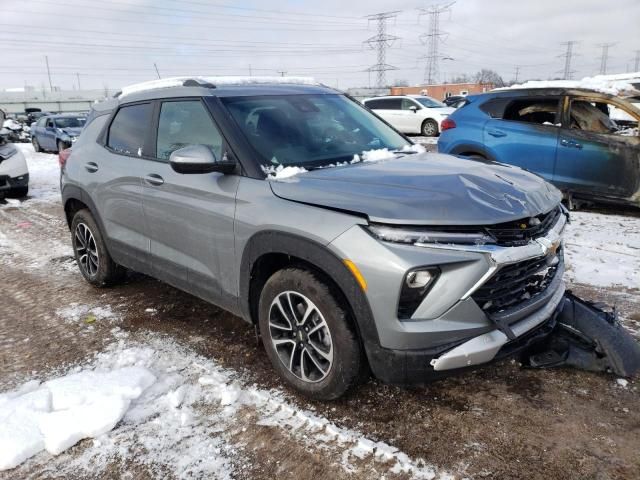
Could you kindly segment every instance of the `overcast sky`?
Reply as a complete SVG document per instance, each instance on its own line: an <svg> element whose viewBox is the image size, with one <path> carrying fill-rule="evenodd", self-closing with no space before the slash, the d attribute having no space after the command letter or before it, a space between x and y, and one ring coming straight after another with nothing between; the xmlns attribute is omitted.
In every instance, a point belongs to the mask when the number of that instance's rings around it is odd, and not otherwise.
<svg viewBox="0 0 640 480"><path fill-rule="evenodd" d="M363 42L377 33L375 22L369 22L364 16L399 9L398 17L388 22L388 33L399 37L387 51L387 63L398 68L387 73L388 84L399 78L416 85L424 79L426 47L420 40L420 35L428 32L428 17L418 15L418 7L428 7L435 2L366 0L279 1L135 0L94 1L90 0L0 0L0 89L30 85L40 88L48 85L45 60L48 55L53 85L65 90L78 89L78 77L82 89L108 87L113 91L124 85L156 78L155 63L161 76L188 75L277 75L281 74L312 76L325 83L342 88L375 84L375 74L366 73L367 67L376 63L376 53ZM564 41L577 41L572 67L575 79L598 73L602 43L610 43L608 66L609 74L633 70L636 51L640 49L640 0L517 0L459 0L440 19L440 29L448 35L441 37L439 55L453 59L440 61L440 81L464 73L472 74L482 68L495 69L507 80L514 79L516 66L520 66L519 80L558 77L563 68Z"/></svg>

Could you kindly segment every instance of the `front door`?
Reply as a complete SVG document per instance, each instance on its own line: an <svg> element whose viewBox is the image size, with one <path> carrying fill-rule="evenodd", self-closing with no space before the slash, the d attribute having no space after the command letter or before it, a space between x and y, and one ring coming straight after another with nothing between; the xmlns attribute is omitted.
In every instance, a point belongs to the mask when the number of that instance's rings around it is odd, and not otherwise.
<svg viewBox="0 0 640 480"><path fill-rule="evenodd" d="M234 256L234 224L235 202L239 176L218 173L196 174L179 174L170 167L169 158L173 151L189 145L207 145L218 159L227 152L222 136L205 105L198 99L163 101L157 105L157 136L155 148L155 160L145 160L146 170L143 179L144 196L143 205L147 230L150 240L150 253L154 276L206 299L217 303L221 294L219 255Z"/></svg>
<svg viewBox="0 0 640 480"><path fill-rule="evenodd" d="M615 105L607 99L578 98L570 98L558 141L558 154L554 178L555 183L564 189L589 195L624 198L632 195L638 190L640 182L640 139L636 130L629 128L619 128L609 117L609 111L614 107L621 109L637 120L639 116L621 105Z"/></svg>
<svg viewBox="0 0 640 480"><path fill-rule="evenodd" d="M44 149L49 150L53 150L57 149L56 140L55 142L56 134L56 130L53 118L52 120L50 117L46 122L40 141L40 146Z"/></svg>

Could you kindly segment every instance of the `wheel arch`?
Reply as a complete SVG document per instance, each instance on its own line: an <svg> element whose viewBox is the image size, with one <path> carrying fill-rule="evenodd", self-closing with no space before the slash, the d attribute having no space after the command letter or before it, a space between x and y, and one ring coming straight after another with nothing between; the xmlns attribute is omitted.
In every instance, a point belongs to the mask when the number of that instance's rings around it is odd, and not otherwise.
<svg viewBox="0 0 640 480"><path fill-rule="evenodd" d="M251 237L246 246L241 260L239 294L240 308L245 319L257 326L258 320L258 307L259 294L264 284L272 274L281 269L297 265L317 273L337 294L350 315L361 340L365 345L370 342L379 342L371 310L366 296L357 282L342 260L322 244L290 233L271 230L260 232Z"/></svg>

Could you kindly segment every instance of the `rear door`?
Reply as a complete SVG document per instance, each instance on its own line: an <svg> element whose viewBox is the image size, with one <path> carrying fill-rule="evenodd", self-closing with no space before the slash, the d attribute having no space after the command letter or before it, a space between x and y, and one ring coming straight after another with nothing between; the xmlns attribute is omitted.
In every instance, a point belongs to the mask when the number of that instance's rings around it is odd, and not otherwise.
<svg viewBox="0 0 640 480"><path fill-rule="evenodd" d="M220 173L194 174L179 174L172 169L169 163L171 153L180 148L196 144L208 146L217 158L230 154L222 135L205 104L197 97L156 102L154 118L154 158L145 160L145 171L143 176L144 194L143 204L147 229L150 240L150 251L154 276L178 287L218 304L221 293L219 255L235 256L233 227L235 208L235 200L239 179L239 175L224 175Z"/></svg>
<svg viewBox="0 0 640 480"><path fill-rule="evenodd" d="M142 207L142 189L141 178L143 171L143 161L148 147L152 108L152 104L147 102L122 105L113 117L107 130L104 146L95 157L87 158L82 166L86 178L83 182L91 193L97 209L104 224L112 255L115 261L140 272L149 273L148 264L148 241L144 227L144 217Z"/></svg>
<svg viewBox="0 0 640 480"><path fill-rule="evenodd" d="M495 101L496 105L501 105L500 109L492 109L490 119L484 124L483 139L488 154L495 160L524 168L541 176L549 181L553 179L561 111L561 97L539 96L541 97L517 97L501 103Z"/></svg>
<svg viewBox="0 0 640 480"><path fill-rule="evenodd" d="M386 98L374 99L367 102L367 107L373 110L381 117L398 130L402 132L407 132L406 127L406 120L402 108L402 98L398 97L399 98Z"/></svg>
<svg viewBox="0 0 640 480"><path fill-rule="evenodd" d="M584 194L618 197L630 197L640 188L640 140L637 129L619 127L609 117L610 112L615 108L626 113L637 121L639 116L625 105L605 98L591 98L585 97L567 97L565 112L558 142L558 156L554 177L555 183L565 189Z"/></svg>

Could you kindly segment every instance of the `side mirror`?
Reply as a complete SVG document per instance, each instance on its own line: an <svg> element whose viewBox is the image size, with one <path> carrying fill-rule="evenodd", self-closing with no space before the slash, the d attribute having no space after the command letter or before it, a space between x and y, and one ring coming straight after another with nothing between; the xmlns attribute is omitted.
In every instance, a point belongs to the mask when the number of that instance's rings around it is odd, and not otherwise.
<svg viewBox="0 0 640 480"><path fill-rule="evenodd" d="M413 105L409 107L409 110L413 111L415 113L417 112L418 108L417 106Z"/></svg>
<svg viewBox="0 0 640 480"><path fill-rule="evenodd" d="M204 145L191 145L178 149L171 153L169 162L173 170L178 173L187 174L198 174L215 172L219 172L224 174L233 172L236 166L236 162L225 154L222 160L217 160L210 148Z"/></svg>

